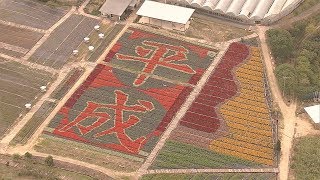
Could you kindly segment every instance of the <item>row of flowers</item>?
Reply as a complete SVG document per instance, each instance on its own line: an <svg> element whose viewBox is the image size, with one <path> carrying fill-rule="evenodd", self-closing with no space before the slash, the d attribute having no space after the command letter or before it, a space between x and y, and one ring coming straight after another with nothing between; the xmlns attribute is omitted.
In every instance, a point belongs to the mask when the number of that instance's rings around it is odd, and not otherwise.
<svg viewBox="0 0 320 180"><path fill-rule="evenodd" d="M240 102L240 106L235 106L229 105L229 101L230 102L229 100L225 105L221 107L221 111L223 108L224 110L238 112L245 115L249 116L251 119L251 117L255 117L263 119L269 119L269 115L267 114L254 111L247 109L242 108L242 106Z"/></svg>
<svg viewBox="0 0 320 180"><path fill-rule="evenodd" d="M268 165L273 165L273 135L270 122L269 111L265 103L263 73L263 66L260 55L259 49L255 48L250 48L250 56L247 61L242 64L234 70L236 77L235 79L239 82L240 91L239 95L229 100L220 107L219 111L228 126L230 133L230 138L222 138L212 141L210 146L212 150L226 154L232 155L252 161Z"/></svg>
<svg viewBox="0 0 320 180"><path fill-rule="evenodd" d="M267 165L272 166L274 164L272 159L263 158L246 154L238 151L230 150L224 147L220 147L211 145L210 148L211 149L217 152L224 153L222 154L227 154L233 156L238 157L251 161L256 162Z"/></svg>
<svg viewBox="0 0 320 180"><path fill-rule="evenodd" d="M272 149L268 149L270 150L267 152L263 151L262 148L258 147L248 143L240 144L242 143L236 143L240 141L232 140L227 138L223 138L221 139L216 141L212 141L210 144L211 147L219 147L235 151L237 151L241 153L250 155L256 157L264 158L268 159L272 159L273 158L273 154Z"/></svg>
<svg viewBox="0 0 320 180"><path fill-rule="evenodd" d="M257 107L254 103L249 105L250 104L239 103L241 102L235 101L231 101L227 102L228 105L237 107L241 107L241 109L246 109L252 111L258 112L260 113L269 114L269 110L265 107Z"/></svg>

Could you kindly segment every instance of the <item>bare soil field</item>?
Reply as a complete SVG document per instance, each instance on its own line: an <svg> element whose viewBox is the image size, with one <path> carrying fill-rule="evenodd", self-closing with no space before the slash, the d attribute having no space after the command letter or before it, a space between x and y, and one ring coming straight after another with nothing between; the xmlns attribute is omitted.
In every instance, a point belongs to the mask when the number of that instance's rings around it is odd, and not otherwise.
<svg viewBox="0 0 320 180"><path fill-rule="evenodd" d="M98 20L93 19L79 15L73 15L63 23L54 31L52 33L46 42L42 44L30 58L29 61L33 62L58 69L62 67L67 61L73 50L77 48L82 42L84 37L89 36L90 32L94 30L94 26L99 23Z"/></svg>
<svg viewBox="0 0 320 180"><path fill-rule="evenodd" d="M67 10L60 8L55 8L40 4L33 1L27 0L2 0L0 3L0 18L1 20L29 26L36 28L43 29L48 29L54 24L62 17L66 14Z"/></svg>
<svg viewBox="0 0 320 180"><path fill-rule="evenodd" d="M19 28L11 26L8 26L0 24L0 53L15 57L21 57L29 51L37 42L43 35L43 34L24 29Z"/></svg>
<svg viewBox="0 0 320 180"><path fill-rule="evenodd" d="M35 145L34 149L37 151L60 156L67 157L94 164L104 167L120 171L129 172L135 171L137 169L141 166L143 160L135 159L137 160L129 159L125 159L121 157L117 154L111 155L110 151L99 148L92 147L92 146L79 143L70 140L57 138L43 134L39 139L39 143Z"/></svg>
<svg viewBox="0 0 320 180"><path fill-rule="evenodd" d="M25 109L24 104L29 103L34 104L37 99L34 98L40 95L40 86L48 84L52 79L51 75L47 73L32 69L28 68L28 67L15 62L7 61L0 59L0 122L0 132L1 136L5 133L8 128L14 123L21 113L25 113Z"/></svg>
<svg viewBox="0 0 320 180"><path fill-rule="evenodd" d="M194 38L202 39L206 40L210 42L219 42L226 41L237 38L245 36L251 34L251 32L246 31L244 26L240 26L238 27L230 25L229 24L218 19L203 15L198 15L196 14L190 24L189 28L186 32L186 36Z"/></svg>

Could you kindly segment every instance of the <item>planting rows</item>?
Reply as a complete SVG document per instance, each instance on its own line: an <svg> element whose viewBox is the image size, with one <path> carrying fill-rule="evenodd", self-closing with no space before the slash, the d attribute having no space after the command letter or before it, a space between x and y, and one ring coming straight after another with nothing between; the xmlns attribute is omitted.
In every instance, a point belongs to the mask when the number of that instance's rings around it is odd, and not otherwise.
<svg viewBox="0 0 320 180"><path fill-rule="evenodd" d="M30 102L33 106L36 101L36 96L38 99L41 94L40 87L48 84L52 79L51 75L43 71L32 69L28 67L15 62L10 61L2 62L0 57L0 60L0 78L0 132L0 136L4 135L5 131L16 121L20 114L23 115L25 112L25 104Z"/></svg>
<svg viewBox="0 0 320 180"><path fill-rule="evenodd" d="M72 15L67 19L51 33L49 37L35 52L28 60L32 62L47 66L54 68L59 69L65 64L68 63L68 60L74 50L78 48L82 41L83 43L83 38L87 36L90 32L94 30L93 28L98 22L98 20L83 16L79 15Z"/></svg>
<svg viewBox="0 0 320 180"><path fill-rule="evenodd" d="M170 174L150 174L142 176L142 180L161 180L168 179L183 180L187 179L192 180L245 180L275 180L278 176L274 173L204 173L184 174L172 174L168 173Z"/></svg>
<svg viewBox="0 0 320 180"><path fill-rule="evenodd" d="M274 157L273 144L273 135L268 107L266 103L263 67L260 53L258 48L251 47L238 43L232 43L222 59L213 72L185 115L180 121L179 125L173 132L170 139L178 142L190 144L224 155L235 157L265 166L272 166ZM167 159L164 156L161 160L166 159L163 163L165 164ZM179 166L179 163L171 166ZM193 165L184 168L189 168Z"/></svg>
<svg viewBox="0 0 320 180"><path fill-rule="evenodd" d="M83 71L82 69L72 69L68 74L64 81L60 84L59 85L51 95L51 96L53 99L57 99L59 100L63 98L66 93L67 93L80 77L82 75Z"/></svg>
<svg viewBox="0 0 320 180"><path fill-rule="evenodd" d="M1 11L0 14L0 18L1 20L15 23L36 28L43 29L48 29L52 26L61 18L67 13L66 9L54 7L50 7L34 1L28 0L2 0L0 4Z"/></svg>
<svg viewBox="0 0 320 180"><path fill-rule="evenodd" d="M149 154L168 125L187 97L193 89L191 85L181 83L187 83L196 84L205 70L213 60L213 56L207 53L214 51L212 50L198 46L189 44L182 46L183 42L175 40L169 38L135 29L130 29L124 34L108 54L106 59L111 58L108 65L103 64L99 64L76 91L72 95L52 120L46 129L45 134L82 143L115 152L121 157L143 158ZM174 76L183 76L185 81L181 82L176 82L172 79L161 76L167 74ZM157 77L153 76L153 72L158 72ZM205 52L201 55L199 52Z"/></svg>

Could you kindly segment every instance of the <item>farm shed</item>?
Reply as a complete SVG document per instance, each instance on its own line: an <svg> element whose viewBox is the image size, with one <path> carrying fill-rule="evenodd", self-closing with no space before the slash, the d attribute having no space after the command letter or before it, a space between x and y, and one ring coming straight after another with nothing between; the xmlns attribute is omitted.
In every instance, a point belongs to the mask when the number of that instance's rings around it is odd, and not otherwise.
<svg viewBox="0 0 320 180"><path fill-rule="evenodd" d="M99 11L100 11L102 15L108 17L113 20L119 20L123 19L126 10L131 10L135 8L136 6L140 1L141 0L106 0L104 4L102 6Z"/></svg>
<svg viewBox="0 0 320 180"><path fill-rule="evenodd" d="M317 129L320 129L320 104L318 105L317 105L306 107L304 108L307 113L312 120L312 121Z"/></svg>
<svg viewBox="0 0 320 180"><path fill-rule="evenodd" d="M189 26L190 22L189 20L195 10L194 9L177 6L168 4L161 3L153 1L145 1L140 8L136 14L142 17L139 22L142 23L146 23L151 24L162 27L162 28L171 29L182 31L185 31Z"/></svg>

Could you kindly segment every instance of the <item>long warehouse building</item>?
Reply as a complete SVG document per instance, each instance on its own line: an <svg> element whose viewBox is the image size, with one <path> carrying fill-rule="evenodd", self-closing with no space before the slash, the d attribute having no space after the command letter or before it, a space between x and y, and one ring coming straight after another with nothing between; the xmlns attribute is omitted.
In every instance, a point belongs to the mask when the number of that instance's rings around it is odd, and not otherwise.
<svg viewBox="0 0 320 180"><path fill-rule="evenodd" d="M232 19L248 23L271 23L278 20L283 17L287 15L295 9L303 0L166 0L167 3L179 5L196 8L197 10L204 11L211 14L221 16Z"/></svg>

